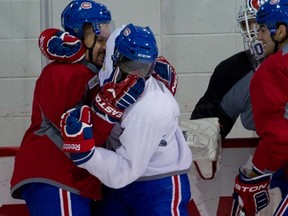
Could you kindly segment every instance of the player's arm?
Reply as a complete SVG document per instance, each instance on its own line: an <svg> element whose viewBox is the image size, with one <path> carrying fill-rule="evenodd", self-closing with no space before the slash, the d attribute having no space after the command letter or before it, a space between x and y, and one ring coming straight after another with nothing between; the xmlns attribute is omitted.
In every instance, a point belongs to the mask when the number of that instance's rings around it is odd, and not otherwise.
<svg viewBox="0 0 288 216"><path fill-rule="evenodd" d="M52 61L55 61L67 63L75 63L80 61L84 58L86 49L84 45L81 41L81 40L71 35L67 32L64 32L58 29L53 28L49 28L41 32L41 33L38 39L38 44L41 51L43 55L47 58Z"/></svg>
<svg viewBox="0 0 288 216"><path fill-rule="evenodd" d="M49 121L58 129L60 129L60 119L62 114L66 111L70 109L81 102L86 91L87 79L92 76L87 71L84 65L80 64L75 65L54 64L50 64L43 68L42 73L46 75L41 77L38 81L37 79L36 85L38 90L35 94L35 97L43 115L44 119ZM79 70L84 70L84 73L79 73ZM71 70L71 67L74 67L74 70Z"/></svg>
<svg viewBox="0 0 288 216"><path fill-rule="evenodd" d="M220 103L220 99L219 102L216 98L216 95L213 93L207 90L207 91L202 98L201 97L195 106L195 107L191 115L191 120L195 119L208 118L213 118L217 117L219 119L220 129L220 133L222 140L224 140L231 130L234 125L235 121L235 120L230 117L223 109Z"/></svg>
<svg viewBox="0 0 288 216"><path fill-rule="evenodd" d="M91 145L91 140L95 140L93 134L98 134L104 139L108 136L115 123L121 120L123 114L126 108L134 104L144 91L145 85L144 79L134 75L128 75L127 78L119 83L109 82L104 85L96 97L92 109L86 106L72 109L63 114L61 118L61 131L64 143L63 151L72 153L71 158L78 166L91 158L93 154L95 145ZM96 115L99 117L91 118L91 115ZM92 123L91 119L95 120Z"/></svg>
<svg viewBox="0 0 288 216"><path fill-rule="evenodd" d="M195 119L215 117L219 117L220 128L220 132L223 140L228 134L231 130L238 116L232 116L225 112L225 107L222 107L221 102L225 95L248 73L253 69L251 65L248 57L246 52L242 51L224 60L217 65L214 70L205 93L200 99L197 103L191 115L191 119ZM237 67L234 66L237 65Z"/></svg>
<svg viewBox="0 0 288 216"><path fill-rule="evenodd" d="M225 113L221 106L221 101L223 97L228 91L231 86L232 88L230 81L228 82L229 88L225 85L224 80L227 83L226 73L232 71L224 65L227 65L226 60L217 65L211 76L209 81L208 86L204 94L199 100L196 104L194 110L192 111L190 119L192 120L210 118L218 118L221 126L220 129L220 133L223 140L231 129L234 123L230 116Z"/></svg>

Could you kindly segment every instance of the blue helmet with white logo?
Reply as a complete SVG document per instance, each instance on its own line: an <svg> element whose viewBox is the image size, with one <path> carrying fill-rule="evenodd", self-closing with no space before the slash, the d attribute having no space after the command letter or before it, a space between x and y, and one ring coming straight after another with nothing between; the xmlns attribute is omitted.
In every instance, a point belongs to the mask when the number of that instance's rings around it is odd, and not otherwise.
<svg viewBox="0 0 288 216"><path fill-rule="evenodd" d="M258 10L256 14L256 19L258 24L266 24L268 29L269 30L271 35L274 35L279 24L284 24L288 25L288 1L284 0L271 0L269 1L264 3Z"/></svg>
<svg viewBox="0 0 288 216"><path fill-rule="evenodd" d="M111 14L105 5L96 2L92 0L75 0L70 2L63 11L61 15L61 23L63 28L72 35L73 35L81 39L83 36L83 25L86 23L91 23L96 34L99 35L101 31L101 24L106 23L111 23Z"/></svg>
<svg viewBox="0 0 288 216"><path fill-rule="evenodd" d="M119 66L122 72L130 73L134 71L142 71L140 75L146 76L153 68L155 61L158 56L158 49L156 40L153 33L149 27L136 26L131 23L124 27L120 34L116 37L115 42L115 49L114 54L112 57L114 65Z"/></svg>
<svg viewBox="0 0 288 216"><path fill-rule="evenodd" d="M128 24L120 33L116 38L115 43L115 49L122 55L131 60L134 60L146 62L154 62L158 55L158 49L157 45L156 40L153 33L149 27L146 27L136 26L132 24Z"/></svg>

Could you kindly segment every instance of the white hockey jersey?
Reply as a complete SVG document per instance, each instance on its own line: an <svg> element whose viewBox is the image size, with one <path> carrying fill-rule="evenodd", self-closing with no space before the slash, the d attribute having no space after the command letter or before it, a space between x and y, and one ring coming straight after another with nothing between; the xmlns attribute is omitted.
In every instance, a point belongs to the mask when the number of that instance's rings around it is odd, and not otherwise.
<svg viewBox="0 0 288 216"><path fill-rule="evenodd" d="M107 142L111 150L100 148L96 148L94 154L90 160L80 166L84 168L101 180L106 186L114 188L121 188L137 180L145 180L154 179L177 174L187 173L192 163L192 156L189 148L178 125L178 119L180 112L178 103L168 89L160 82L155 79L152 76L145 81L145 89L142 96L138 99L136 103L126 109L120 123L116 123ZM107 65L102 71L101 80L108 78L112 67ZM107 50L105 61L107 63L111 58L110 54L114 51ZM112 40L113 34L110 36L108 42ZM115 48L107 45L107 49ZM117 36L121 30L117 29ZM106 75L103 71L106 71Z"/></svg>

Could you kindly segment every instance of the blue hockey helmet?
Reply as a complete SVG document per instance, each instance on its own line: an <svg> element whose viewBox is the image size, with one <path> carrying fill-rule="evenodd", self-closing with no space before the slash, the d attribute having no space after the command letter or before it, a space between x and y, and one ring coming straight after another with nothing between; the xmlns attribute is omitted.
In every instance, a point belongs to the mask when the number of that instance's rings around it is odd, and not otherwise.
<svg viewBox="0 0 288 216"><path fill-rule="evenodd" d="M61 15L61 23L63 28L72 35L73 35L81 39L83 36L83 25L86 23L91 23L95 32L98 36L101 32L101 25L104 23L111 23L111 14L105 5L96 2L92 0L74 0L69 3L63 11Z"/></svg>
<svg viewBox="0 0 288 216"><path fill-rule="evenodd" d="M149 27L136 26L132 24L127 24L129 25L125 26L118 36L116 37L115 42L115 49L114 54L112 58L114 65L119 66L122 71L128 73L135 71L141 71L140 75L145 77L152 70L154 65L155 65L155 61L158 56L158 49L156 40L153 33Z"/></svg>
<svg viewBox="0 0 288 216"><path fill-rule="evenodd" d="M288 25L288 1L286 0L271 0L261 5L256 14L256 19L258 24L266 24L268 29L269 30L271 35L274 35L279 24L283 24Z"/></svg>

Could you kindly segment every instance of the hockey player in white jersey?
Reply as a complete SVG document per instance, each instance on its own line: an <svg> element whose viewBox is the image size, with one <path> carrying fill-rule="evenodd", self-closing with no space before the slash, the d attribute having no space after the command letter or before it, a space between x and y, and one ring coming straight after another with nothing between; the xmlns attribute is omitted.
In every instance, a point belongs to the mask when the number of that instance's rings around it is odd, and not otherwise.
<svg viewBox="0 0 288 216"><path fill-rule="evenodd" d="M151 74L155 65L155 61L158 55L158 50L155 38L150 28L137 26L130 24L121 29L115 40L110 36L108 40L104 70L109 74L113 73L109 78L105 77L105 72L100 78L106 93L117 94L117 89L111 88L107 90L107 86L113 86L113 83L120 83L130 76L137 76L145 80L145 87L142 94L135 103L127 108L121 117L115 115L114 119L108 118L115 125L107 141L107 149L95 147L85 152L76 154L77 161L73 160L77 165L87 170L101 180L104 185L103 193L104 197L103 215L146 215L161 215L165 216L174 215L188 215L187 206L191 196L189 180L187 174L192 162L192 156L189 148L178 125L178 119L180 112L178 104L173 95L165 85L154 78ZM69 112L63 115L62 128L63 138L75 137L76 132L68 132L70 128L75 128L75 124L81 124L81 130L77 131L84 134L92 125L88 118L86 122L69 121ZM105 95L101 94L101 89L95 101L94 111L105 119L111 115L111 109L108 109L109 100L105 100ZM88 112L90 109L81 109ZM86 114L80 113L79 117Z"/></svg>

